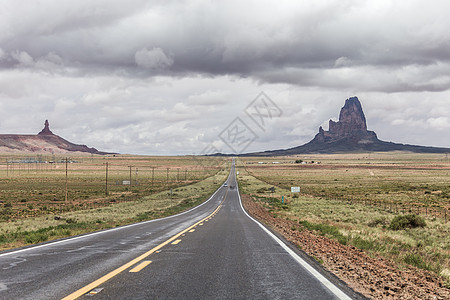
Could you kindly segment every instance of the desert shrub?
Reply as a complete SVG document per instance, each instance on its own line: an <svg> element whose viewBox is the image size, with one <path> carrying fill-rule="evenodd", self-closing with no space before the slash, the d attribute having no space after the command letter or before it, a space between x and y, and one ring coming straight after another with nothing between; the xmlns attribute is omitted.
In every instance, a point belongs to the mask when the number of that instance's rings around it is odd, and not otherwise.
<svg viewBox="0 0 450 300"><path fill-rule="evenodd" d="M370 227L377 227L379 225L387 225L387 220L384 218L379 218L375 219L369 222L368 225Z"/></svg>
<svg viewBox="0 0 450 300"><path fill-rule="evenodd" d="M403 259L405 263L409 264L418 268L426 270L431 270L431 266L423 260L422 256L413 253L409 253L405 255Z"/></svg>
<svg viewBox="0 0 450 300"><path fill-rule="evenodd" d="M408 215L400 215L395 217L391 222L389 226L389 229L394 230L400 230L408 228L426 227L425 219L417 215L411 214Z"/></svg>
<svg viewBox="0 0 450 300"><path fill-rule="evenodd" d="M362 238L358 236L356 236L351 240L351 244L355 246L357 248L364 250L370 250L379 251L384 249L384 247L380 244L373 240L367 240Z"/></svg>
<svg viewBox="0 0 450 300"><path fill-rule="evenodd" d="M48 234L44 232L29 232L29 233L25 235L25 242L33 244L45 241L49 240L48 239Z"/></svg>
<svg viewBox="0 0 450 300"><path fill-rule="evenodd" d="M300 224L309 230L313 231L317 231L320 235L325 236L325 235L330 236L338 240L338 242L344 245L348 244L348 237L343 235L340 233L338 228L327 224L315 224L304 220L300 220L299 223Z"/></svg>
<svg viewBox="0 0 450 300"><path fill-rule="evenodd" d="M261 189L260 187L257 191L257 193L264 193L268 191L268 189L263 187Z"/></svg>

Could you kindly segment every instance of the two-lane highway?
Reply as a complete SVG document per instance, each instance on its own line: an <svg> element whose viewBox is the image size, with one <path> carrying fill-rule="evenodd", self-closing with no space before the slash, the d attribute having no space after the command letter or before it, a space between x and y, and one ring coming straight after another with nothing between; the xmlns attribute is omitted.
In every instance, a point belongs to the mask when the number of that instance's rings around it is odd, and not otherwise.
<svg viewBox="0 0 450 300"><path fill-rule="evenodd" d="M226 186L219 188L211 198L202 205L185 213L168 218L141 223L16 251L0 254L0 299L50 299L86 297L98 299L305 299L350 299L347 295L301 259L288 247L245 213L240 202L233 164Z"/></svg>

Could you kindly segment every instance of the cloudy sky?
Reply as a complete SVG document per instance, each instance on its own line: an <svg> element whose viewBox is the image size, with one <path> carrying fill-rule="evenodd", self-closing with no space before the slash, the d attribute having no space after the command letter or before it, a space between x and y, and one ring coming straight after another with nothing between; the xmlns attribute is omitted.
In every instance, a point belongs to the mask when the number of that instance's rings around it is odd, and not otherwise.
<svg viewBox="0 0 450 300"><path fill-rule="evenodd" d="M359 0L297 1L213 1L127 0L27 1L1 0L0 5L0 133L34 134L41 130L45 119L49 119L52 132L76 143L85 144L106 151L137 154L198 154L211 146L224 152L232 152L224 141L224 133L238 121L253 133L255 138L245 151L255 151L292 147L310 141L322 124L326 130L328 120L337 118L346 98L358 96L365 112L369 129L376 131L380 139L405 143L450 147L450 7L449 1L363 1ZM245 112L262 91L270 100L265 101L279 109L261 126Z"/></svg>

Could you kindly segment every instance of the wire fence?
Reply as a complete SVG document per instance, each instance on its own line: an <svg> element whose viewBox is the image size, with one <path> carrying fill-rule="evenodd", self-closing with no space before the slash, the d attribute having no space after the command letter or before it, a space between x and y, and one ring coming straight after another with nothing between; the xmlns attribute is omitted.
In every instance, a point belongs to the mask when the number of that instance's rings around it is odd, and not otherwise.
<svg viewBox="0 0 450 300"><path fill-rule="evenodd" d="M223 168L222 161L205 159L179 158L157 158L147 159L131 157L107 157L87 157L63 158L37 156L35 157L23 157L5 158L0 164L0 220L9 220L17 218L99 207L115 203L135 200L151 194L167 190L170 191L205 179L215 174Z"/></svg>

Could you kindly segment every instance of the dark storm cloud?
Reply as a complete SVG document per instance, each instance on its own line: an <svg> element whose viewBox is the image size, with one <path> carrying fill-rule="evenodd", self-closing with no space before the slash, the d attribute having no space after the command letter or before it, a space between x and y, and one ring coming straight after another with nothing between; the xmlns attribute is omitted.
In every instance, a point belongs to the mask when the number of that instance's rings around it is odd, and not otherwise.
<svg viewBox="0 0 450 300"><path fill-rule="evenodd" d="M450 39L447 33L449 23L445 12L450 9L444 1L428 1L426 7L419 1L398 2L384 1L315 1L310 3L250 1L246 2L230 1L214 3L207 1L180 1L152 2L136 1L80 1L72 2L58 1L30 2L26 5L15 5L15 1L3 3L0 40L0 65L6 68L18 67L70 72L78 75L113 71L129 77L162 75L181 76L200 74L211 76L229 74L257 79L266 82L284 82L303 86L348 87L355 83L347 78L366 76L368 69L390 76L390 85L385 88L375 83L380 77L365 80L362 87L369 90L384 90L388 92L410 90L446 90L450 85L449 79L444 79L434 82L428 77L448 75L450 60ZM412 66L422 66L435 73L411 77L407 84L402 82L402 69Z"/></svg>

